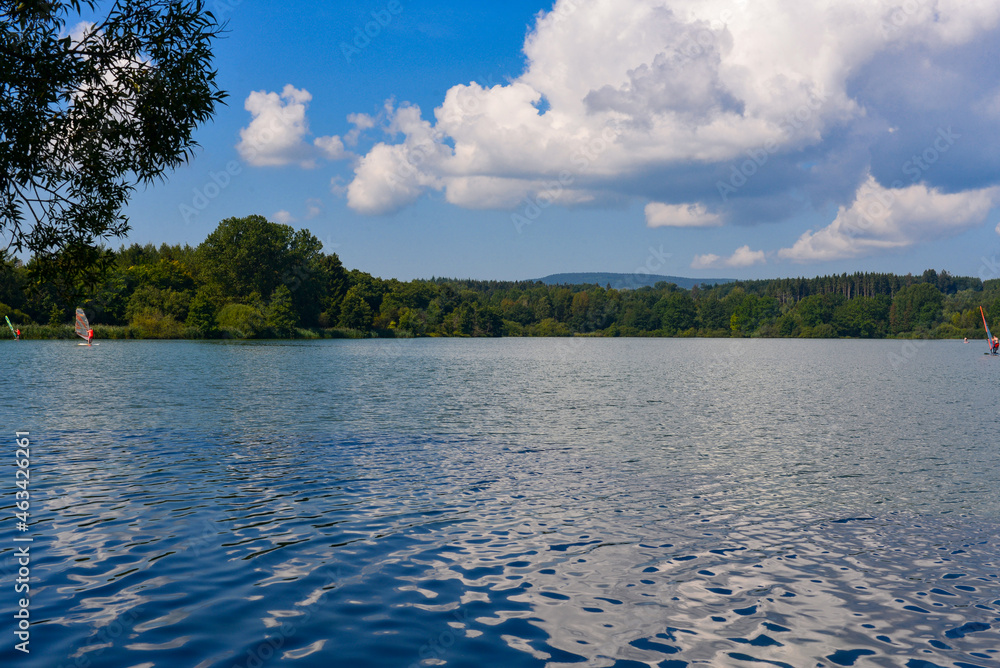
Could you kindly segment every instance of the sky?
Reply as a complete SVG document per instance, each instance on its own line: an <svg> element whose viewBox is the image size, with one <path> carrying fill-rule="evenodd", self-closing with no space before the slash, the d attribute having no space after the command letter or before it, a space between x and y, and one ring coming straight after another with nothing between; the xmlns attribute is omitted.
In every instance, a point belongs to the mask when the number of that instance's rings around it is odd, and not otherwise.
<svg viewBox="0 0 1000 668"><path fill-rule="evenodd" d="M219 86L230 93L225 106L195 134L201 146L193 160L156 185L137 191L127 210L133 226L127 242L199 244L224 218L254 214L310 231L349 267L401 281L435 276L507 280L530 279L560 272L643 272L700 278L771 278L869 271L918 274L929 268L988 279L1000 275L1000 0L550 0L468 3L449 0L377 0L265 3L255 0L208 0L207 5L228 27L215 49Z"/></svg>

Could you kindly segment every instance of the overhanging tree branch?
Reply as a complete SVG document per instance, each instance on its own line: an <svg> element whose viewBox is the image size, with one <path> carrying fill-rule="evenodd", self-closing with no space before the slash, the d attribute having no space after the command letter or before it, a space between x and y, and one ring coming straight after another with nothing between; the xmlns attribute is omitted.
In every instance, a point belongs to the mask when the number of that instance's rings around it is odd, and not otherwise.
<svg viewBox="0 0 1000 668"><path fill-rule="evenodd" d="M130 225L121 210L137 185L159 179L194 155L194 130L211 117L227 95L217 87L210 46L223 30L201 0L138 0L115 3L106 16L76 41L65 33L69 16L97 9L96 1L0 0L0 189L0 234L8 239L7 247L49 258L61 253L60 271L73 270L73 261L96 257L82 248L95 249L102 240L126 234Z"/></svg>

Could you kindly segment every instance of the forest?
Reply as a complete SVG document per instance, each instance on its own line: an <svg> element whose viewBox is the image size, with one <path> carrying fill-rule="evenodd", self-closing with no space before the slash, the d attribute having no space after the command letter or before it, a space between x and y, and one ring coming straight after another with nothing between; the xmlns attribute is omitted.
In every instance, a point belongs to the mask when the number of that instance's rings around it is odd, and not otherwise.
<svg viewBox="0 0 1000 668"><path fill-rule="evenodd" d="M99 338L345 338L447 336L642 336L647 337L984 338L979 306L985 307L988 321L1000 323L1000 281L955 276L929 269L920 275L861 273L817 277L743 281L682 289L671 283L622 291L599 285L548 285L531 281L493 281L435 278L405 282L375 277L358 269L346 269L335 253L324 253L321 242L309 232L254 216L225 219L199 246L140 245L98 250L84 269L76 268L79 254L67 248L74 261L61 268L59 255L22 262L8 255L0 256L0 317L8 316L26 339L74 337L72 322L76 307L83 307Z"/></svg>

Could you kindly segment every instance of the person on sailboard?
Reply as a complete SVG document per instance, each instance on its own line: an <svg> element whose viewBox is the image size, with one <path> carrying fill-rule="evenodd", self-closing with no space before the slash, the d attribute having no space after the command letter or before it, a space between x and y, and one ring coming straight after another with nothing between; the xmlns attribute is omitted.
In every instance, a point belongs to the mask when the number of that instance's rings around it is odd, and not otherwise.
<svg viewBox="0 0 1000 668"><path fill-rule="evenodd" d="M17 328L15 334L16 340L19 340L20 336L20 332L21 333L19 328Z"/></svg>
<svg viewBox="0 0 1000 668"><path fill-rule="evenodd" d="M1000 349L1000 338L993 336L991 343L991 354L998 354L998 349Z"/></svg>
<svg viewBox="0 0 1000 668"><path fill-rule="evenodd" d="M87 334L87 340L88 346L91 345L92 340L94 336L94 332L92 328L89 328Z"/></svg>

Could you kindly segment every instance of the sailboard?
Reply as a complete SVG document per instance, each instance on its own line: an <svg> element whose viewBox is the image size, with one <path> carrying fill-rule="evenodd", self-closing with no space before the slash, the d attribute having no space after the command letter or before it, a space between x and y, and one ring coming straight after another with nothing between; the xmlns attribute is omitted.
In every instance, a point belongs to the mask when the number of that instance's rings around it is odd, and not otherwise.
<svg viewBox="0 0 1000 668"><path fill-rule="evenodd" d="M75 333L89 343L88 335L88 331L90 328L89 322L82 308L76 308Z"/></svg>
<svg viewBox="0 0 1000 668"><path fill-rule="evenodd" d="M989 328L985 317L985 313L981 305L980 309L987 337L988 348L989 348L988 352L983 354L994 354L992 348L992 341L993 337Z"/></svg>
<svg viewBox="0 0 1000 668"><path fill-rule="evenodd" d="M5 319L8 325L12 332L15 336L15 338L18 338L17 333L8 316L5 315Z"/></svg>

